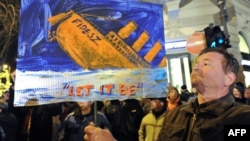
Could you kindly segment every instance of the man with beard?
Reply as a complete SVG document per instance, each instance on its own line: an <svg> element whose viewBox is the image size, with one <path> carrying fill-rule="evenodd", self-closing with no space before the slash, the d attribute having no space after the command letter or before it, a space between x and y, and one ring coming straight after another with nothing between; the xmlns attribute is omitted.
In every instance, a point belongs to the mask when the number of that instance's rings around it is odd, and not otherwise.
<svg viewBox="0 0 250 141"><path fill-rule="evenodd" d="M152 98L150 99L151 107L152 110L148 114L144 116L140 125L139 134L139 141L156 141L160 132L162 128L165 115L166 111L166 99L165 97L163 98Z"/></svg>

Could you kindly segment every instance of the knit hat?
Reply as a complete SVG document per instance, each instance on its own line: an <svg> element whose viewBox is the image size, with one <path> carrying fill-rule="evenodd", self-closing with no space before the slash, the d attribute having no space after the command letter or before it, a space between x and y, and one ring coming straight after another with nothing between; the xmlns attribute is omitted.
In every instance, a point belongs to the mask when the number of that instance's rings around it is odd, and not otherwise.
<svg viewBox="0 0 250 141"><path fill-rule="evenodd" d="M167 100L166 102L166 97L160 97L158 98L149 98L150 100L154 100L155 99L159 100L159 101L164 103L165 106L166 104Z"/></svg>
<svg viewBox="0 0 250 141"><path fill-rule="evenodd" d="M151 100L158 100L162 102L166 102L166 97L160 97L158 98L148 98Z"/></svg>

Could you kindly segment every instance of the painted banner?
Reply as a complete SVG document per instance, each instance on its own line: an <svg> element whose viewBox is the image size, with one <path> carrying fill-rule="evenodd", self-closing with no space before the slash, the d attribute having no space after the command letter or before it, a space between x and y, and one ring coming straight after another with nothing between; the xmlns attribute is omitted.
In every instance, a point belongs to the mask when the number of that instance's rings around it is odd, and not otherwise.
<svg viewBox="0 0 250 141"><path fill-rule="evenodd" d="M137 1L113 0L97 0L93 1L85 0L22 0L20 14L20 22L17 65L16 73L14 106L27 106L69 101L105 100L116 99L140 98L161 97L165 96L167 84L166 59L166 54L164 44L163 12L162 5Z"/></svg>

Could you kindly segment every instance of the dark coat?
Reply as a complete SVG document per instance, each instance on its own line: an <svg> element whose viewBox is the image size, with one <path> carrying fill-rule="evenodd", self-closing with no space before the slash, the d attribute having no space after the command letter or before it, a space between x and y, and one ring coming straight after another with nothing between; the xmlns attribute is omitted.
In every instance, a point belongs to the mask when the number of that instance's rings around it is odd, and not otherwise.
<svg viewBox="0 0 250 141"><path fill-rule="evenodd" d="M187 102L189 98L190 94L188 90L184 90L180 95L181 99L181 101Z"/></svg>
<svg viewBox="0 0 250 141"><path fill-rule="evenodd" d="M30 136L29 141L50 141L52 138L52 117L61 113L61 109L62 109L60 104L49 104L47 105L41 105L33 107L32 115L31 119L30 132Z"/></svg>
<svg viewBox="0 0 250 141"><path fill-rule="evenodd" d="M236 105L233 96L229 94L217 100L213 101L199 105L196 98L189 103L181 105L168 113L165 119L163 127L159 135L158 141L183 141L181 140L190 141L223 141L223 131L224 125L233 124L250 124L249 120L250 120L250 105Z"/></svg>
<svg viewBox="0 0 250 141"><path fill-rule="evenodd" d="M113 130L117 130L117 138L115 138L119 141L138 141L138 132L140 125L142 119L144 115L144 112L141 106L139 101L135 99L128 99L123 102L125 103L122 107L120 114L120 122L119 127Z"/></svg>
<svg viewBox="0 0 250 141"><path fill-rule="evenodd" d="M16 137L18 124L17 117L16 119L15 115L7 111L6 111L0 114L0 127L3 129L1 133L1 137L4 133L6 135L5 139L3 139L1 138L0 140L7 141L16 141Z"/></svg>
<svg viewBox="0 0 250 141"><path fill-rule="evenodd" d="M82 115L80 110L78 109L76 109L76 110L69 114L68 115L64 121L63 121L61 129L61 134L60 141L83 141L84 133L84 129L90 122L94 122L95 121L94 110L90 110L92 111L90 113L86 115ZM110 130L111 128L110 124L108 120L103 113L102 113L98 111L96 117L97 115L96 126L97 126L103 129L105 128L106 129Z"/></svg>

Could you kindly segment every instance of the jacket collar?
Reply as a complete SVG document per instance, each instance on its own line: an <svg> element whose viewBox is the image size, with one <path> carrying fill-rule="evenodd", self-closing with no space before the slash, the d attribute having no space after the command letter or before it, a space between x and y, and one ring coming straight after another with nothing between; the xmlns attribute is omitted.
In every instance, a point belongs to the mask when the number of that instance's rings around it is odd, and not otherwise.
<svg viewBox="0 0 250 141"><path fill-rule="evenodd" d="M227 95L216 100L215 100L201 104L198 104L198 102L197 98L196 98L190 102L187 106L184 106L181 110L188 113L194 114L194 113L198 114L203 113L208 113L216 115L220 115L235 104L234 98L233 98L232 94L227 94Z"/></svg>

